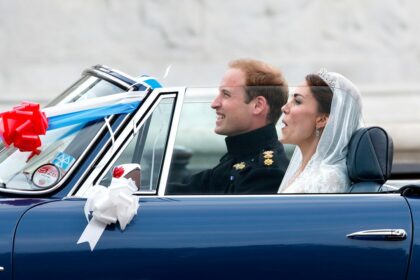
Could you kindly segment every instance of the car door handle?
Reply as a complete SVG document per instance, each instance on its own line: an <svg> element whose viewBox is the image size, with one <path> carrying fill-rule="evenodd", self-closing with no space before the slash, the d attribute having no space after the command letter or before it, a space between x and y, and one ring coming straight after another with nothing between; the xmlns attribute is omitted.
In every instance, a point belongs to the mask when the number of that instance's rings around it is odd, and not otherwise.
<svg viewBox="0 0 420 280"><path fill-rule="evenodd" d="M347 237L351 239L368 240L375 240L396 241L405 240L407 236L406 230L402 229L376 229L374 230L367 230L355 232L347 235Z"/></svg>

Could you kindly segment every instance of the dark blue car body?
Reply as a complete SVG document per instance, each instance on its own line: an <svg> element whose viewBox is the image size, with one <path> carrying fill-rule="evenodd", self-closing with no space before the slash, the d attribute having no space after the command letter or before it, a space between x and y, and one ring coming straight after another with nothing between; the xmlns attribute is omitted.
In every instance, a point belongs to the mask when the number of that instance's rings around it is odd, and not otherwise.
<svg viewBox="0 0 420 280"><path fill-rule="evenodd" d="M409 191L397 191L366 193L282 195L165 195L165 186L176 177L170 170L176 151L175 138L179 115L185 98L186 89L164 88L152 91L134 113L113 116L111 124L116 139L112 139L110 131L101 127L76 163L60 181L57 188L40 192L34 191L3 192L0 205L0 279L252 279L420 279L420 248L420 233L415 229L420 223L420 201L416 185ZM84 195L91 185L105 182L110 169L117 164L132 138L146 146L148 142L136 134L147 133L147 120L159 100L171 99L171 111L159 164L145 180L149 180L150 188L138 191L140 205L138 213L123 232L118 225L109 225L92 252L87 243L76 244L87 223L83 210L86 200ZM135 79L98 65L93 71L83 74L96 75L118 85L122 91L132 90ZM383 235L349 238L348 234L378 229L385 230L404 230L406 234L403 238L392 239ZM135 149L131 154L138 154L142 161L148 159ZM149 170L146 163L142 176Z"/></svg>

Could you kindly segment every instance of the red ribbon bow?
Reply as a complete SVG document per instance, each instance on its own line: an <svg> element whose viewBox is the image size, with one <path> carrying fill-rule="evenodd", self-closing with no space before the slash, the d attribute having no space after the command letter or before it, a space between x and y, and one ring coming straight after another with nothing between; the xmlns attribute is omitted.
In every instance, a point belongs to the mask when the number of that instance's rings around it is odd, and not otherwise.
<svg viewBox="0 0 420 280"><path fill-rule="evenodd" d="M114 168L113 171L113 177L115 178L119 178L123 175L125 171L123 167L122 166L118 166Z"/></svg>
<svg viewBox="0 0 420 280"><path fill-rule="evenodd" d="M5 112L0 114L0 135L6 145L12 144L21 151L25 152L29 151L34 153L38 153L37 148L41 146L41 141L38 135L45 135L48 125L46 114L40 111L40 105L36 103L22 102L22 104L13 108L11 111Z"/></svg>

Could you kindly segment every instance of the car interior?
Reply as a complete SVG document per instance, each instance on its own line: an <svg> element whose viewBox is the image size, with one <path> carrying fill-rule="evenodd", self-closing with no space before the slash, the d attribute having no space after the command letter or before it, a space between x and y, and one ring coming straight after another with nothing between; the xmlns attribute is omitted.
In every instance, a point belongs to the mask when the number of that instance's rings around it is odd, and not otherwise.
<svg viewBox="0 0 420 280"><path fill-rule="evenodd" d="M199 102L192 100L192 102L185 102L182 109L172 157L168 180L168 184L186 183L192 174L216 165L221 156L225 153L224 137L215 134L211 128L214 122L214 113L208 102ZM393 161L393 142L389 134L382 128L374 126L362 128L355 133L351 139L347 159L347 167L352 184L349 193L369 193L395 191L399 188L386 183L390 177ZM174 103L168 102L159 105L118 159L113 166L125 163L139 163L141 167L141 193L156 193L163 161L168 134L170 126L169 121L171 115L166 112L172 112ZM285 146L288 156L292 154L294 147ZM110 173L103 180L110 179Z"/></svg>

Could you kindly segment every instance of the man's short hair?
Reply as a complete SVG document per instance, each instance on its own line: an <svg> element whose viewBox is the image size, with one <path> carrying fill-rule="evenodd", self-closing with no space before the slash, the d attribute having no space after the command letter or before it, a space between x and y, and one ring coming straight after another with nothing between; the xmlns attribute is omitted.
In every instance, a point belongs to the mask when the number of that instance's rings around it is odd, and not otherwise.
<svg viewBox="0 0 420 280"><path fill-rule="evenodd" d="M286 104L288 97L288 87L287 82L280 71L265 63L257 60L249 59L237 59L239 60L234 60L229 63L229 67L242 70L245 74L246 84L245 90L246 94L246 103L248 103L258 96L262 96L266 98L270 109L267 118L267 122L276 124L281 114L281 107Z"/></svg>

